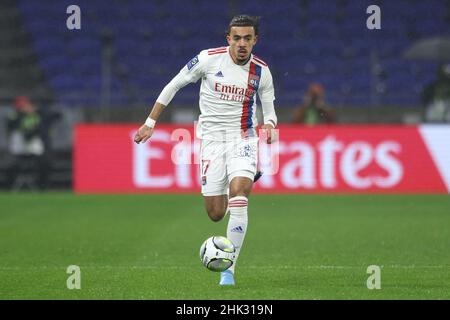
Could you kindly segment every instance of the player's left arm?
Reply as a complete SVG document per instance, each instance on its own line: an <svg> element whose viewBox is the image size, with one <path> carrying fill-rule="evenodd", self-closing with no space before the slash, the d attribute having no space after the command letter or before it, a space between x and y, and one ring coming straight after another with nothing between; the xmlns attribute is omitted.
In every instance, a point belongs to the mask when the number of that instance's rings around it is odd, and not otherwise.
<svg viewBox="0 0 450 320"><path fill-rule="evenodd" d="M275 131L277 124L277 118L274 105L274 99L275 101L273 82L272 76L269 68L265 68L262 75L261 80L260 87L258 91L258 95L261 103L263 113L263 117L264 123L261 127L263 136L265 137L268 144L276 140Z"/></svg>

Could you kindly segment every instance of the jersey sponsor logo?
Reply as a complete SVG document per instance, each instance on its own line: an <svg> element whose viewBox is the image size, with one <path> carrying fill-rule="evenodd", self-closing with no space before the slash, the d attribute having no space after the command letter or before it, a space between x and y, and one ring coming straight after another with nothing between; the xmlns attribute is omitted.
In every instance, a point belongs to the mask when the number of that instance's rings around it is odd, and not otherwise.
<svg viewBox="0 0 450 320"><path fill-rule="evenodd" d="M226 85L219 83L215 83L214 90L215 88L215 91L223 93L227 93L241 95L245 95L246 93L246 89L244 88L239 87L235 85Z"/></svg>
<svg viewBox="0 0 450 320"><path fill-rule="evenodd" d="M221 100L230 101L243 102L250 97L254 95L254 90L253 88L249 88L247 89L239 87L235 85L226 85L219 83L215 83L214 89L215 91L220 93L220 98Z"/></svg>
<svg viewBox="0 0 450 320"><path fill-rule="evenodd" d="M199 60L198 55L197 55L188 62L187 65L188 70L191 70L194 66L198 64Z"/></svg>

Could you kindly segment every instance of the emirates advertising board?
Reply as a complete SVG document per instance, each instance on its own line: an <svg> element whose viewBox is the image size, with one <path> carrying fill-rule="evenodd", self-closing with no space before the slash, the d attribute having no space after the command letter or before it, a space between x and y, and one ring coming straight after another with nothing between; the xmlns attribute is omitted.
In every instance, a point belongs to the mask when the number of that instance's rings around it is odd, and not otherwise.
<svg viewBox="0 0 450 320"><path fill-rule="evenodd" d="M258 166L264 174L254 186L254 192L261 193L450 193L450 125L393 126L379 125L368 125L303 127L288 125L279 125L277 142L268 145L260 138L258 152L259 157ZM100 125L80 124L75 128L74 155L74 190L78 193L170 193L199 192L201 185L199 152L201 141L195 138L193 125L181 126L158 124L151 139L143 144L133 143L133 137L139 125L117 124Z"/></svg>

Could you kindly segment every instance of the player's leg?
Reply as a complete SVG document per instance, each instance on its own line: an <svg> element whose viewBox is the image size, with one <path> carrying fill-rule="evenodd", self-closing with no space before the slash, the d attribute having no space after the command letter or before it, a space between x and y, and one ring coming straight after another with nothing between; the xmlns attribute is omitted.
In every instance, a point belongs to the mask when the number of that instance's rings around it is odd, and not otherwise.
<svg viewBox="0 0 450 320"><path fill-rule="evenodd" d="M227 238L232 241L236 248L236 257L235 262L230 269L222 273L220 284L225 285L234 285L234 275L236 263L244 241L248 224L248 198L251 192L256 171L257 151L257 141L242 140L228 156L227 161L227 166L229 173L229 182L230 180L228 207L229 207L229 219L227 227Z"/></svg>
<svg viewBox="0 0 450 320"><path fill-rule="evenodd" d="M213 221L219 221L226 215L228 204L228 180L226 172L225 159L225 155L221 151L224 147L223 142L209 141L202 141L200 171L201 169L202 193L206 211L209 217Z"/></svg>
<svg viewBox="0 0 450 320"><path fill-rule="evenodd" d="M209 196L205 195L203 196L204 198L205 208L209 217L211 220L216 222L221 220L225 216L228 206L228 196L227 194L223 194L221 195L217 195Z"/></svg>
<svg viewBox="0 0 450 320"><path fill-rule="evenodd" d="M221 285L234 285L234 275L236 263L245 238L248 222L248 198L252 189L254 173L242 171L240 172L236 172L237 176L233 177L230 183L229 199L228 204L230 213L227 228L227 238L232 241L236 249L236 256L234 264L227 270L221 273L220 282Z"/></svg>
<svg viewBox="0 0 450 320"><path fill-rule="evenodd" d="M230 184L230 193L228 203L230 214L227 229L227 237L232 241L236 248L236 260L234 265L230 269L234 274L236 263L244 241L248 224L248 200L253 184L252 172L247 172L243 171L238 173L240 176L233 177Z"/></svg>

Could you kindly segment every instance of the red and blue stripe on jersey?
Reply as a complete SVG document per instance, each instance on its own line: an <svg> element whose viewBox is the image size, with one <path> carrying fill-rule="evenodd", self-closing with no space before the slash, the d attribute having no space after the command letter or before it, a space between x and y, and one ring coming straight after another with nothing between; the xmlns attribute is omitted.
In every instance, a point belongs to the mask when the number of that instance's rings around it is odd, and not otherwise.
<svg viewBox="0 0 450 320"><path fill-rule="evenodd" d="M253 108L255 101L255 96L259 87L260 80L262 67L252 61L250 63L246 94L245 94L242 111L241 120L241 130L245 131L253 127L253 118L252 120L253 112Z"/></svg>

